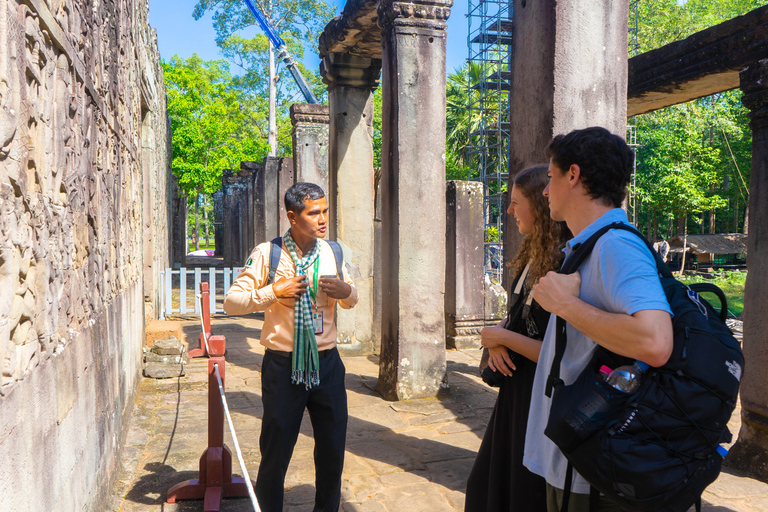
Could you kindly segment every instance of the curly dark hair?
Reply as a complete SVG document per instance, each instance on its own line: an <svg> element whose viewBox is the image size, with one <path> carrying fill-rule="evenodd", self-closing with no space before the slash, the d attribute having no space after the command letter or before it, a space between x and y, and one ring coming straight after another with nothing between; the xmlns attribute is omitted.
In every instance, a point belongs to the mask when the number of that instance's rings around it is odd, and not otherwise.
<svg viewBox="0 0 768 512"><path fill-rule="evenodd" d="M627 188L633 170L634 154L623 138L601 127L590 127L555 136L546 149L546 154L561 171L567 171L573 163L579 166L581 173L581 179L588 194L594 199L602 201L606 206L620 207L626 196Z"/></svg>
<svg viewBox="0 0 768 512"><path fill-rule="evenodd" d="M558 269L564 256L562 250L567 240L571 239L571 233L565 223L552 220L550 216L549 206L547 198L543 196L543 191L548 183L548 165L538 165L523 170L515 176L514 185L530 202L533 215L533 232L525 238L512 264L515 274L519 273L530 260L531 265L527 279L529 286L533 286L549 271Z"/></svg>

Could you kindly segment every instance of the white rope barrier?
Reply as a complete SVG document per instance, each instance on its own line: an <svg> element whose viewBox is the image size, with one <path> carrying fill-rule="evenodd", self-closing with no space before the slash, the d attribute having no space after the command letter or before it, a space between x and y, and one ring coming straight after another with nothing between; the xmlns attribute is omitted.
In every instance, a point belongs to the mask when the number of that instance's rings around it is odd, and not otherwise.
<svg viewBox="0 0 768 512"><path fill-rule="evenodd" d="M228 407L222 381L217 363L214 363L214 369L217 378L220 395L232 437L239 463L248 492L251 501L255 512L260 512L260 510L248 472L244 462ZM202 294L198 294L197 297L201 301L200 316L201 326L206 349L206 353L210 358L210 354L204 322L202 310Z"/></svg>
<svg viewBox="0 0 768 512"><path fill-rule="evenodd" d="M218 382L219 389L222 401L235 448L236 453L247 489L255 512L260 512L260 510L251 482L247 469L244 462L235 431L229 411L223 387L221 378L219 373L218 364L214 364L214 368Z"/></svg>

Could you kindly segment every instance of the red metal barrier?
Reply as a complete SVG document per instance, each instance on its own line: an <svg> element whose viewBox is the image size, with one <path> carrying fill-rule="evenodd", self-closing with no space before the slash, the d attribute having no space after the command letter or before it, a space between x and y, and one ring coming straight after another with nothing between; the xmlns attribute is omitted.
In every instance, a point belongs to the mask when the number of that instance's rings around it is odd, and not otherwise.
<svg viewBox="0 0 768 512"><path fill-rule="evenodd" d="M220 394L214 365L218 367L223 387L225 382L225 361L226 341L224 336L213 335L208 337L209 357L208 372L209 376L208 413L208 447L203 453L199 462L199 478L186 481L173 486L167 493L167 503L174 503L178 500L193 499L204 499L204 512L216 512L220 510L221 499L231 497L249 497L245 479L232 476L232 457L230 449L224 444L224 408ZM207 306L203 309L205 329L210 329L210 318L206 316ZM207 305L207 283L202 283L203 303ZM205 353L204 341L201 337L202 349Z"/></svg>
<svg viewBox="0 0 768 512"><path fill-rule="evenodd" d="M210 313L209 290L208 283L200 283L202 296L200 308L201 308L205 333L201 333L198 340L200 348L189 350L188 354L190 358L201 357L206 355L205 341L204 336L210 338L211 334Z"/></svg>

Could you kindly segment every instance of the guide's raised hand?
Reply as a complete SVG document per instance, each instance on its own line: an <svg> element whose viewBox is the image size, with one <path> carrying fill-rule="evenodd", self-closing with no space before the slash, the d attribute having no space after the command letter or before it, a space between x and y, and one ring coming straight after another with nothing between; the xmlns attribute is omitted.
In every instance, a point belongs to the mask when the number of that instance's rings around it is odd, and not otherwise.
<svg viewBox="0 0 768 512"><path fill-rule="evenodd" d="M277 298L282 299L295 299L307 292L308 286L306 279L307 275L298 275L290 278L284 277L276 281L273 285L273 290Z"/></svg>
<svg viewBox="0 0 768 512"><path fill-rule="evenodd" d="M319 288L330 297L334 299L345 299L351 294L351 286L339 278L321 277L319 281Z"/></svg>

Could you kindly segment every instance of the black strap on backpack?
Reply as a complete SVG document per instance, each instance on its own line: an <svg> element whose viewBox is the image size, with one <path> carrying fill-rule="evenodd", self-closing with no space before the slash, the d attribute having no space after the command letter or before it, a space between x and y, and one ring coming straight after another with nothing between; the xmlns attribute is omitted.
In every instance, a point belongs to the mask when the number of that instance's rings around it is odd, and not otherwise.
<svg viewBox="0 0 768 512"><path fill-rule="evenodd" d="M269 284L273 282L279 263L282 250L282 237L275 237L271 242L271 246L269 262L269 276L266 284ZM329 245L333 251L336 264L337 276L339 279L343 279L343 272L342 268L343 264L343 252L339 243L335 241L325 240Z"/></svg>

